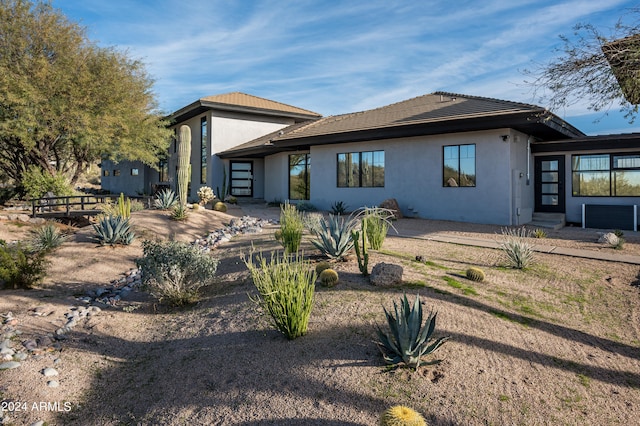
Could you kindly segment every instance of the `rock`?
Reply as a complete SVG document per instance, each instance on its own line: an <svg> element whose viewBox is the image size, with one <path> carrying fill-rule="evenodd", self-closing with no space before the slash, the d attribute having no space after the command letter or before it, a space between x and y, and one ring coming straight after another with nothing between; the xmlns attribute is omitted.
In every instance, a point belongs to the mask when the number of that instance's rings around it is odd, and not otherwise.
<svg viewBox="0 0 640 426"><path fill-rule="evenodd" d="M20 367L21 364L19 362L13 361L8 361L10 362L5 362L0 364L0 370L11 369L17 368Z"/></svg>
<svg viewBox="0 0 640 426"><path fill-rule="evenodd" d="M49 377L57 376L58 374L57 370L51 367L46 367L42 372L44 376Z"/></svg>
<svg viewBox="0 0 640 426"><path fill-rule="evenodd" d="M31 424L30 426L44 426L45 424L45 422L41 420L42 421L38 421Z"/></svg>
<svg viewBox="0 0 640 426"><path fill-rule="evenodd" d="M14 355L14 359L18 361L24 361L29 356L24 352L18 352Z"/></svg>
<svg viewBox="0 0 640 426"><path fill-rule="evenodd" d="M392 211L394 220L395 219L399 219L403 218L403 215L401 211L398 203L396 199L392 198L391 199L387 199L380 203L379 206L380 208L384 208Z"/></svg>
<svg viewBox="0 0 640 426"><path fill-rule="evenodd" d="M38 346L37 341L32 339L29 339L22 342L22 344L26 349L30 351L34 351Z"/></svg>
<svg viewBox="0 0 640 426"><path fill-rule="evenodd" d="M30 217L29 222L36 225L41 225L45 223L46 221L46 219L42 218L31 218Z"/></svg>
<svg viewBox="0 0 640 426"><path fill-rule="evenodd" d="M21 222L29 222L31 218L30 217L29 215L25 214L18 214L17 216L17 220Z"/></svg>
<svg viewBox="0 0 640 426"><path fill-rule="evenodd" d="M398 285L402 283L403 269L400 265L391 264L382 262L375 265L372 270L370 277L371 284L375 286L386 287Z"/></svg>
<svg viewBox="0 0 640 426"><path fill-rule="evenodd" d="M47 386L50 387L55 388L59 387L59 382L56 380L51 380L47 382Z"/></svg>
<svg viewBox="0 0 640 426"><path fill-rule="evenodd" d="M611 233L599 233L599 237L598 242L607 244L611 246L617 246L619 243L619 238L616 234L609 232Z"/></svg>

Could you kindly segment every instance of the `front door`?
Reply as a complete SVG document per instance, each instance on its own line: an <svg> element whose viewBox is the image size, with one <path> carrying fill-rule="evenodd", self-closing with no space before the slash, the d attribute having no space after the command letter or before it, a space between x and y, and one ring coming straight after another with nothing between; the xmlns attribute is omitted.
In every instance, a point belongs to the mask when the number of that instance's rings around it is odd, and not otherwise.
<svg viewBox="0 0 640 426"><path fill-rule="evenodd" d="M553 156L535 157L535 211L542 212L565 213L565 157L561 155L559 156Z"/></svg>
<svg viewBox="0 0 640 426"><path fill-rule="evenodd" d="M246 162L242 161L232 161L230 164L230 194L233 196L240 196L253 197L253 162L249 161Z"/></svg>

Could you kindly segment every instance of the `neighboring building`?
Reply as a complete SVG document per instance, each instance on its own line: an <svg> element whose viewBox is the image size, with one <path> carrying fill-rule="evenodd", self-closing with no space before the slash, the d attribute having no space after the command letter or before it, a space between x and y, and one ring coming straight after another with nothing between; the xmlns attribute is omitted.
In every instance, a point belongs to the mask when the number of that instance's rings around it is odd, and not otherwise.
<svg viewBox="0 0 640 426"><path fill-rule="evenodd" d="M192 199L200 186L221 187L225 169L230 195L272 201L307 200L319 209L328 210L335 202L342 201L352 209L376 205L387 198L396 198L405 216L506 225L530 224L539 213L558 213L569 222L582 223L584 213L591 227L635 229L638 213L631 207L640 203L640 134L588 137L565 121L539 106L488 98L436 92L372 110L322 118L313 112L240 93L235 93L204 98L172 114L173 129L187 123L192 129ZM173 143L162 175L134 164L129 168L138 170L139 185L134 184L132 173L121 164L120 176L103 176L112 186L102 186L114 192L142 187L148 192L160 185L175 187L176 148ZM103 172L117 169L105 161Z"/></svg>
<svg viewBox="0 0 640 426"><path fill-rule="evenodd" d="M203 98L171 114L168 118L176 135L181 125L188 125L191 129L192 140L191 159L191 180L189 200L197 200L197 190L203 186L208 186L215 190L223 187L223 176L227 173L227 182L231 183L229 190L233 195L264 198L264 174L262 170L244 162L233 162L224 169L224 165L214 153L228 149L263 135L302 121L320 118L319 114L300 108L237 92ZM177 159L176 142L174 138L165 160L161 161L157 170L137 162L124 161L116 164L110 161L102 161L102 188L113 193L122 192L131 196L155 193L157 189L164 187L176 189Z"/></svg>

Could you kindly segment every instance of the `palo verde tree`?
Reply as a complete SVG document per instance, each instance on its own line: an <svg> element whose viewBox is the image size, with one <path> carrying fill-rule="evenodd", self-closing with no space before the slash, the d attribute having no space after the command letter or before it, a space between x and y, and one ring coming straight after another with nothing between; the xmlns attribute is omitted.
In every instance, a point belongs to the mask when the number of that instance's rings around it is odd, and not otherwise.
<svg viewBox="0 0 640 426"><path fill-rule="evenodd" d="M526 70L525 74L530 76L533 80L526 82L532 86L539 101L548 105L551 110L557 110L581 102L587 102L588 108L594 111L607 111L615 105L619 105L621 111L630 122L634 121L638 113L638 105L640 101L640 8L631 9L624 17L632 23L625 23L621 18L607 36L592 24L579 24L574 27L573 36L560 36L564 46L558 50L559 55L538 70Z"/></svg>
<svg viewBox="0 0 640 426"><path fill-rule="evenodd" d="M48 3L23 0L0 0L0 172L19 184L24 170L34 165L51 174L65 173L73 184L90 163L106 158L116 160L139 160L151 166L157 165L159 155L167 149L171 135L159 113L152 89L153 82L146 72L143 63L114 48L103 48L89 41L83 28L72 22Z"/></svg>

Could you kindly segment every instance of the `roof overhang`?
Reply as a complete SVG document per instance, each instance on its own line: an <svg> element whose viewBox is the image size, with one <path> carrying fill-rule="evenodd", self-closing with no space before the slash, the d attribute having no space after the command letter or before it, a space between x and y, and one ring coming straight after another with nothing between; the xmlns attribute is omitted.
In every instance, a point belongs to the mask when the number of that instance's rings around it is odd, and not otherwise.
<svg viewBox="0 0 640 426"><path fill-rule="evenodd" d="M631 134L589 136L568 140L536 141L530 145L532 153L543 153L576 151L599 151L610 150L633 149L640 149L640 133L629 133Z"/></svg>

